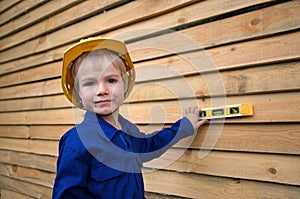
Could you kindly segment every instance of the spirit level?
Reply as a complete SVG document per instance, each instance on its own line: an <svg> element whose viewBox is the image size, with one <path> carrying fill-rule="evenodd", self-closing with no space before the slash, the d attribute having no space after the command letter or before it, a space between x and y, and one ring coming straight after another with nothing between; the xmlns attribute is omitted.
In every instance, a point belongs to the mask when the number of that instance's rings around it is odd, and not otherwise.
<svg viewBox="0 0 300 199"><path fill-rule="evenodd" d="M234 104L236 105L231 105L219 107L209 108L202 108L201 111L199 118L202 119L213 119L228 118L233 117L252 116L253 114L253 108L252 104Z"/></svg>

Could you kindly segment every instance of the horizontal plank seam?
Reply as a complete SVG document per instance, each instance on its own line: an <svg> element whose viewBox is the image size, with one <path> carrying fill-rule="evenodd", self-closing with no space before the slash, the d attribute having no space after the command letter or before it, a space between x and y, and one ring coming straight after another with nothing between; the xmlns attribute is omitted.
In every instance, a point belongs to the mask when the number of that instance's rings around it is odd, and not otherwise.
<svg viewBox="0 0 300 199"><path fill-rule="evenodd" d="M129 24L135 23L141 20L144 20L152 17L155 15L148 15L150 16L140 18L132 21L131 22L127 22L120 25L114 27L114 29L117 29L128 25ZM51 50L55 48L60 47L64 45L66 45L66 43L62 44L58 44L56 45L40 51L37 53L42 53L46 51ZM34 54L35 53L32 53L25 56L20 56L22 57L15 58L1 62L0 64L6 63L12 61L19 60L17 59L25 58ZM269 3L264 3L261 5L268 4L264 6L269 6L269 4L273 4L277 2L271 2ZM167 12L163 11L159 13L156 13L156 15L161 14L163 14ZM113 30L109 29L102 32L103 33L108 32ZM175 9L173 8L165 11L169 12ZM67 43L69 44L72 43L71 41ZM129 43L129 41L126 41L126 43ZM282 1L280 0L278 3L279 3ZM97 35L100 34L100 33L97 33ZM251 6L249 7L254 7L252 6ZM232 11L230 12L235 12L233 11ZM158 36L156 35L155 35L153 36ZM256 6L258 6L257 4ZM243 10L242 8L241 10ZM145 39L144 37L143 39Z"/></svg>
<svg viewBox="0 0 300 199"><path fill-rule="evenodd" d="M240 178L227 176L218 174L218 175L209 174L201 173L190 172L180 171L165 169L158 169L156 170L162 171L173 172L183 174L190 174L202 176L208 176L218 178L230 179L237 180L249 181L256 182L261 182L271 184L275 184L289 186L299 187L300 184L290 184L281 182L271 181L255 179L245 178ZM157 169L155 168L147 167L143 167L143 168L152 170L153 169Z"/></svg>
<svg viewBox="0 0 300 199"><path fill-rule="evenodd" d="M82 21L94 15L100 14L121 6L122 6L127 2L131 0L124 0L124 2L117 3L106 6L100 9L86 15L82 16L78 19L74 19L70 22L66 22L66 23L60 26L44 32L40 34L38 34L33 37L26 40L22 41L22 43L16 44L12 46L2 49L0 51L1 52L5 51L22 44L23 43L46 35L56 31L60 29L65 28L76 23L80 21ZM13 30L10 32L1 36L0 35L0 39L7 37L14 34L15 33L23 30L29 27L30 26L35 25L33 24L29 24L19 29ZM62 9L60 10L55 11L57 12L50 14L48 17L48 15L37 21L35 21L35 23L36 24L43 21L45 19L55 15L59 13ZM78 2L78 4L73 4L63 9L68 9L72 7L77 5L83 2Z"/></svg>
<svg viewBox="0 0 300 199"><path fill-rule="evenodd" d="M3 22L0 22L0 26L4 25L23 15L26 13L30 12L30 11L35 9L40 6L48 2L46 1L37 1L37 3L33 6L27 9L22 11L22 12L19 13L15 16L11 18L10 19ZM22 4L22 1L21 2Z"/></svg>

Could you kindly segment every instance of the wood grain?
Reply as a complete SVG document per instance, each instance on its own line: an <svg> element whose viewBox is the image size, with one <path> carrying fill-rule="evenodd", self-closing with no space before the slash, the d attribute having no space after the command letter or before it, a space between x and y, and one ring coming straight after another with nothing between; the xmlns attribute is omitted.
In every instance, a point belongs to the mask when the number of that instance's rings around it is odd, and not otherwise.
<svg viewBox="0 0 300 199"><path fill-rule="evenodd" d="M180 118L185 107L193 105L208 107L227 104L252 103L254 108L254 115L249 117L215 120L201 127L194 136L180 141L158 160L146 164L143 172L147 197L154 199L221 198L297 198L300 194L299 158L300 152L300 116L299 94L300 86L300 46L299 1L248 0L204 1L185 0L175 1L164 0L155 2L151 0L139 1L114 0L108 1L36 1L2 0L0 4L0 188L1 198L27 198L51 198L53 182L55 177L59 140L66 131L83 120L84 111L75 109L62 93L60 77L63 52L80 39L92 36L114 37L125 40L137 72L136 86L132 94L124 103L120 111L124 117L137 124L141 131L148 133L167 127Z"/></svg>

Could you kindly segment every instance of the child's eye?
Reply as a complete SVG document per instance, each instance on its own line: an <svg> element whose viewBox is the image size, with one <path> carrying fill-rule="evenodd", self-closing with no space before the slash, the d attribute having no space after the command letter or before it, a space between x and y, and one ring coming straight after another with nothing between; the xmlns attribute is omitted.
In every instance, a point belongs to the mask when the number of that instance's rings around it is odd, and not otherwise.
<svg viewBox="0 0 300 199"><path fill-rule="evenodd" d="M93 81L89 82L86 82L84 85L84 86L89 87L91 87L95 85L95 82L91 82Z"/></svg>
<svg viewBox="0 0 300 199"><path fill-rule="evenodd" d="M117 80L115 79L109 79L108 82L112 84L117 82Z"/></svg>

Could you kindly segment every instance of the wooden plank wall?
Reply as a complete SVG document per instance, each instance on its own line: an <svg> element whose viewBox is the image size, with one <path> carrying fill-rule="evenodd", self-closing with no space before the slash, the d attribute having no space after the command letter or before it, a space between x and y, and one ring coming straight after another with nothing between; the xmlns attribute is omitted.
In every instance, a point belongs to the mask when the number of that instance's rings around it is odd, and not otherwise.
<svg viewBox="0 0 300 199"><path fill-rule="evenodd" d="M60 85L60 75L63 50L80 39L92 36L113 36L125 40L131 52L137 71L136 89L124 105L122 111L145 132L152 131L164 125L168 125L180 117L182 104L191 104L196 101L201 107L210 107L215 99L225 99L226 104L253 103L255 113L253 117L226 120L219 134L209 129L215 127L222 127L222 121L212 122L200 129L188 149L183 148L187 141L180 142L158 161L162 164L172 157L182 154L177 160L163 168L152 170L160 165L150 163L145 165L145 176L145 187L148 198L299 198L300 194L300 93L300 1L244 0L208 0L204 1L186 0L140 0L136 1L116 0L103 1L91 0L86 1L80 0L0 0L0 190L2 199L21 198L51 198L52 189L56 166L58 141L61 135L75 124L72 106L63 95ZM216 142L211 151L202 159L199 154L207 149L205 137L216 134ZM197 61L203 53L213 62ZM209 87L224 86L225 93ZM191 46L185 41L193 41ZM183 79L188 86L182 85Z"/></svg>

